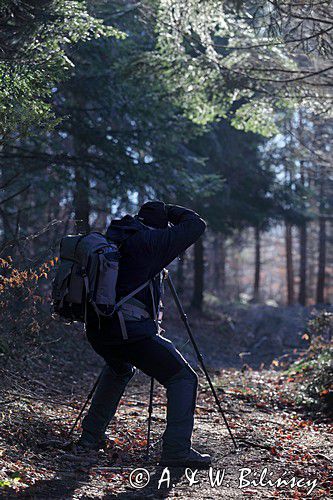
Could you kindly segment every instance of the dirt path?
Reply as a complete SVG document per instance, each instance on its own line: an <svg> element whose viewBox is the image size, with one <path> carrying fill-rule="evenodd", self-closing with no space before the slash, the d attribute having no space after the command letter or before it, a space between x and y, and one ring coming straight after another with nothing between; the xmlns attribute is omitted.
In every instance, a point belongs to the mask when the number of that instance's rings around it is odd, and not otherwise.
<svg viewBox="0 0 333 500"><path fill-rule="evenodd" d="M69 499L74 498L196 498L200 499L233 498L333 498L330 493L333 460L332 447L332 428L326 420L313 421L298 409L288 389L288 384L277 372L228 369L211 372L217 389L224 403L232 429L241 447L238 452L234 452L230 438L218 414L204 378L201 376L194 437L194 446L213 454L213 470L193 474L176 469L170 471L170 481L167 472L156 465L165 418L165 396L162 387L156 388L152 437L153 446L149 460L144 459L146 440L147 406L149 382L143 374L137 374L127 389L117 417L110 426L108 446L105 451L83 456L66 447L66 435L79 410L101 365L82 337L78 334L70 341L60 336L57 342L51 343L47 356L43 352L28 364L29 369L15 373L2 372L3 390L0 396L1 425L0 464L0 482L3 498ZM146 468L150 476L150 482L140 490L130 484L129 474L136 468ZM211 485L218 472L225 475L221 486ZM290 484L282 487L274 484L280 476ZM303 478L297 485L292 483ZM261 474L262 485L258 485ZM145 480L139 476L136 481Z"/></svg>

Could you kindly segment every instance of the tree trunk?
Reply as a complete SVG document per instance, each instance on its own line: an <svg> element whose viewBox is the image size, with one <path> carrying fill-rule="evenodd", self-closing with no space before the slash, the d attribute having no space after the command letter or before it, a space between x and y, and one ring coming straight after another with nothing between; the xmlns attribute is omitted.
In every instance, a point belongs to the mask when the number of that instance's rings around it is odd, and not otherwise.
<svg viewBox="0 0 333 500"><path fill-rule="evenodd" d="M318 251L318 262L317 281L316 300L317 304L323 304L325 301L325 284L326 262L326 245L327 241L326 232L325 205L325 201L324 178L323 169L321 166L320 179L319 204L319 228Z"/></svg>
<svg viewBox="0 0 333 500"><path fill-rule="evenodd" d="M223 234L222 237L220 244L220 283L221 295L224 296L226 295L226 288L227 284L226 277L226 267L227 251L224 236Z"/></svg>
<svg viewBox="0 0 333 500"><path fill-rule="evenodd" d="M198 310L202 310L203 299L204 281L204 256L203 239L201 236L196 242L194 246L194 287L191 305L194 308Z"/></svg>
<svg viewBox="0 0 333 500"><path fill-rule="evenodd" d="M317 304L323 304L325 301L325 283L326 261L326 221L324 217L321 217L319 224L319 241L318 264L317 285L316 300Z"/></svg>
<svg viewBox="0 0 333 500"><path fill-rule="evenodd" d="M316 254L317 238L315 241L316 230L315 223L311 221L308 225L308 231L310 235L311 233L311 238L308 238L307 253L307 284L307 297L308 303L315 303L316 297L316 290L317 268L316 270L317 263Z"/></svg>
<svg viewBox="0 0 333 500"><path fill-rule="evenodd" d="M307 302L313 304L316 300L317 258L317 240L318 242L317 233L317 225L316 221L310 221L307 225L307 231L311 236L307 241ZM316 190L316 186L315 181L313 177L309 176L308 181L309 190L314 191ZM311 199L311 206L314 210L313 204L315 202Z"/></svg>
<svg viewBox="0 0 333 500"><path fill-rule="evenodd" d="M76 228L78 233L87 233L90 231L89 218L90 213L89 190L89 180L88 176L82 167L76 167L75 172L75 181L76 187L74 195L74 204L75 212Z"/></svg>
<svg viewBox="0 0 333 500"><path fill-rule="evenodd" d="M2 258L6 259L11 253L11 249L12 245L10 243L11 238L10 235L12 235L12 229L9 222L9 217L6 213L4 209L0 207L0 214L2 222L2 239L0 247L0 253Z"/></svg>
<svg viewBox="0 0 333 500"><path fill-rule="evenodd" d="M0 208L0 216L2 224L0 228L1 238L1 242L0 249L2 258L7 258L11 254L12 244L9 242L14 239L14 230L12 226L12 218L8 210L8 204L10 209L11 202L7 203L1 203ZM0 184L5 185L9 180L11 173L8 168L0 168ZM6 154L6 146L2 145L4 146L0 146L0 151ZM6 197L6 187L4 193L4 197Z"/></svg>
<svg viewBox="0 0 333 500"><path fill-rule="evenodd" d="M78 164L74 167L75 175L75 181L74 204L76 227L76 232L84 234L90 231L89 217L90 215L90 188L88 168ZM74 108L78 108L74 112L73 117L72 142L73 152L76 157L83 160L87 154L87 148L85 143L84 114L84 110L86 107L86 103L82 95L78 94L73 94L72 96Z"/></svg>
<svg viewBox="0 0 333 500"><path fill-rule="evenodd" d="M307 298L307 225L305 221L300 227L299 235L300 241L300 261L299 276L300 280L299 287L299 302L302 306L306 306Z"/></svg>
<svg viewBox="0 0 333 500"><path fill-rule="evenodd" d="M257 225L254 229L255 237L255 271L254 278L253 301L255 302L259 302L260 300L260 283L261 261L261 247L260 230L258 226Z"/></svg>
<svg viewBox="0 0 333 500"><path fill-rule="evenodd" d="M292 225L288 222L286 222L285 238L286 250L286 262L287 284L287 301L288 305L294 304L294 280L293 259L293 255L292 250L293 252L292 231Z"/></svg>
<svg viewBox="0 0 333 500"><path fill-rule="evenodd" d="M299 295L298 300L301 305L306 306L307 298L307 224L304 219L300 227L299 234L300 256L299 279ZM300 168L301 184L303 188L305 183L304 174L304 161L301 161ZM304 202L303 205L303 209L305 212L306 207Z"/></svg>
<svg viewBox="0 0 333 500"><path fill-rule="evenodd" d="M218 291L220 287L221 269L220 248L220 235L218 232L215 236L214 241L214 264L213 268L214 270L213 281L214 291Z"/></svg>

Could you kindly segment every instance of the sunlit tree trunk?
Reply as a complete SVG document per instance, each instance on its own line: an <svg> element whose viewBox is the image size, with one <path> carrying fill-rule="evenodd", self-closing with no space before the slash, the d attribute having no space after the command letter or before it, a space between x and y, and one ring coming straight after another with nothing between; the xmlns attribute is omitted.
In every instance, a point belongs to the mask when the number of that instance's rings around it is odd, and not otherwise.
<svg viewBox="0 0 333 500"><path fill-rule="evenodd" d="M299 273L299 295L298 300L301 305L306 306L307 298L307 225L306 221L303 221L299 229L299 240L300 256ZM300 171L301 181L302 187L304 188L305 181L304 178L304 163L305 162L301 161ZM305 204L303 204L303 208L305 209Z"/></svg>
<svg viewBox="0 0 333 500"><path fill-rule="evenodd" d="M191 303L192 307L198 310L202 310L203 301L204 281L204 254L203 239L201 236L196 242L194 246L194 287L192 299Z"/></svg>

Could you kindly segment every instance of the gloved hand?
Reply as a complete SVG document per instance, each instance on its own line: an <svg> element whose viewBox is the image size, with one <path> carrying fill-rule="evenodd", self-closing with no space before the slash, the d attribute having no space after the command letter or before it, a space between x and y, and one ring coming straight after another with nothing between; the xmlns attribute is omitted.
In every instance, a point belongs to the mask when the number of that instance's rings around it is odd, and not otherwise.
<svg viewBox="0 0 333 500"><path fill-rule="evenodd" d="M191 210L178 205L167 204L166 206L165 204L165 209L168 220L171 224L175 225L179 224L184 216L188 215L192 216L197 214Z"/></svg>

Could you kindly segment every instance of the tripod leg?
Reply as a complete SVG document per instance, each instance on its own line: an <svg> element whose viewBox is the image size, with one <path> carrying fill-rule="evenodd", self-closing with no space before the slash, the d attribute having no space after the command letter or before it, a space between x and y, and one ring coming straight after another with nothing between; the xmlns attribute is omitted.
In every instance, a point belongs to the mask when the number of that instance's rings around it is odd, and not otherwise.
<svg viewBox="0 0 333 500"><path fill-rule="evenodd" d="M68 434L68 438L71 437L72 434L77 425L80 420L85 409L89 402L92 398L99 382L101 378L103 370L102 370L95 382L94 385L91 390L87 397L87 398L80 412L77 417Z"/></svg>
<svg viewBox="0 0 333 500"><path fill-rule="evenodd" d="M188 320L181 303L174 285L169 272L165 270L165 277L168 281L169 288L173 297L177 308L183 321L188 334L196 354L198 360L203 370L213 395L219 411L222 417L231 438L234 446L237 451L238 447L227 420L220 401L213 385L210 377L208 373L201 354L196 343L190 326Z"/></svg>
<svg viewBox="0 0 333 500"><path fill-rule="evenodd" d="M155 378L151 377L150 390L150 394L148 412L148 423L147 436L146 455L147 459L149 457L150 441L151 428L151 424L153 408L153 403L154 383L154 379Z"/></svg>

